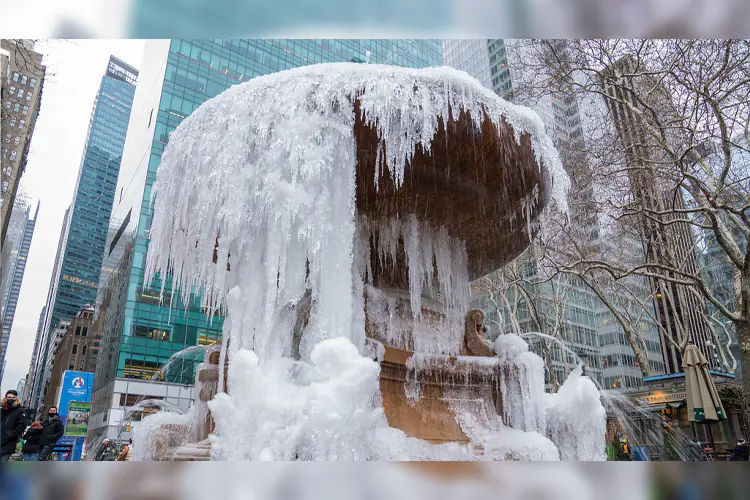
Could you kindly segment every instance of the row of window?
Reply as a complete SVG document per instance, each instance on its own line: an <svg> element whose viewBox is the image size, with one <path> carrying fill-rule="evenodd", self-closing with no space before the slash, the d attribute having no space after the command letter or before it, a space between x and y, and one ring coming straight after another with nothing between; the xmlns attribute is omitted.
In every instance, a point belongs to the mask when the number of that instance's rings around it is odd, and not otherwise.
<svg viewBox="0 0 750 500"><path fill-rule="evenodd" d="M5 143L11 143L11 142L15 145L19 145L20 143L20 136L14 136L10 133L6 133L4 140Z"/></svg>
<svg viewBox="0 0 750 500"><path fill-rule="evenodd" d="M23 99L25 97L25 101L31 101L33 95L32 91L26 91L21 88L17 88L11 85L9 88L11 96L15 94L19 98Z"/></svg>
<svg viewBox="0 0 750 500"><path fill-rule="evenodd" d="M17 156L17 151L13 150L10 150L10 151L6 148L2 148L2 156L8 158L6 157L10 157L11 160L15 160ZM10 175L12 171L12 167L8 166L3 170L5 176L6 175Z"/></svg>
<svg viewBox="0 0 750 500"><path fill-rule="evenodd" d="M5 104L5 108L10 111L11 107L13 107L13 111L17 113L18 113L20 110L25 117L28 113L29 107L28 105L23 105L22 108L20 103L13 103L10 101L6 101Z"/></svg>
<svg viewBox="0 0 750 500"><path fill-rule="evenodd" d="M73 344L72 349L72 354L77 354L78 348L78 344ZM85 356L87 352L87 347L85 344L83 347L82 345L81 354L83 356Z"/></svg>
<svg viewBox="0 0 750 500"><path fill-rule="evenodd" d="M22 120L18 120L18 128L20 129L24 129L26 124L25 120L21 119ZM13 128L16 127L16 123L17 123L15 118L11 118L9 121L9 127Z"/></svg>
<svg viewBox="0 0 750 500"><path fill-rule="evenodd" d="M28 84L31 88L35 88L37 81L35 78L31 78L24 74L17 72L13 72L13 77L12 75L13 82L18 83L22 85L26 85Z"/></svg>
<svg viewBox="0 0 750 500"><path fill-rule="evenodd" d="M75 358L70 358L69 363L68 369L71 370L75 370ZM79 371L83 371L85 368L85 359L81 359L79 362L79 368L78 366Z"/></svg>

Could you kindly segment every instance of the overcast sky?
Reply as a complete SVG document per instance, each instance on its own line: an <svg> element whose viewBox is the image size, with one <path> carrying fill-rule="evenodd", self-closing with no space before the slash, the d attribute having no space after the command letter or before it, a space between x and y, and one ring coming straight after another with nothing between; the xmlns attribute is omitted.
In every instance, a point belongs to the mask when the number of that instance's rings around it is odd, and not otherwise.
<svg viewBox="0 0 750 500"><path fill-rule="evenodd" d="M41 203L10 338L1 390L3 395L7 389L15 389L19 380L25 377L28 370L40 312L46 300L65 209L71 202L84 147L92 106L111 54L139 69L144 45L141 40L85 40L81 41L53 41L37 44L37 51L43 53L48 75L44 85L40 111L31 143L27 167L21 182L22 188L27 194L33 207L39 199Z"/></svg>

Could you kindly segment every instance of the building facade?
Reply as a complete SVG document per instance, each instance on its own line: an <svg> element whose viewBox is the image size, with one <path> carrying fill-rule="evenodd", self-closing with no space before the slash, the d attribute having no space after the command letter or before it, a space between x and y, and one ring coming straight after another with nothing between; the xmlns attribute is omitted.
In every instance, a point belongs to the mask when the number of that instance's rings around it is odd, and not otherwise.
<svg viewBox="0 0 750 500"><path fill-rule="evenodd" d="M632 208L649 210L655 213L664 213L670 207L680 210L686 209L684 196L673 196L677 186L655 175L655 168L669 168L670 162L646 130L645 115L621 104L620 100L629 99L635 109L643 106L627 93L640 86L647 88L643 95L649 95L651 107L666 120L675 113L668 90L646 74L635 77L638 60L626 55L602 73L601 87L606 96L605 100L624 153L630 187ZM680 352L666 336L676 339L688 338L703 351L712 369L721 369L720 358L714 344L712 327L707 323L707 305L684 286L656 278L649 278L655 313L660 327L659 331L666 375L682 373ZM647 264L670 267L694 275L698 274L698 261L695 251L697 237L687 223L671 221L677 218L673 213L661 216L642 216L638 222L645 260ZM667 137L677 148L681 137ZM659 270L654 266L654 274L660 274Z"/></svg>
<svg viewBox="0 0 750 500"><path fill-rule="evenodd" d="M59 392L65 371L94 372L99 351L101 336L94 321L94 306L84 306L68 326L56 350L50 371L50 377L45 392L44 405L48 407L60 399Z"/></svg>
<svg viewBox="0 0 750 500"><path fill-rule="evenodd" d="M0 110L0 129L3 133L0 142L0 245L4 242L18 186L26 165L30 142L33 134L40 107L43 83L46 69L42 62L42 55L34 50L34 43L28 40L10 40L2 39L0 43L3 53L3 76L0 87L2 106Z"/></svg>
<svg viewBox="0 0 750 500"><path fill-rule="evenodd" d="M175 383L192 384L196 361L202 360L202 354L168 366L178 366L174 371L159 372L165 383L147 383L172 356L188 347L212 344L220 339L223 317L206 317L199 297L192 297L190 304L182 304L178 294L172 295L171 280L167 280L162 298L160 276L152 283L144 283L144 270L152 217L150 202L152 185L169 134L202 103L229 88L258 76L316 63L331 62L378 63L414 67L441 66L442 60L440 40L165 40L147 41L130 122L105 254L96 311L104 316L101 360L97 367L89 438L96 438L105 434L112 438L122 437L124 409L112 401L132 402L140 398L169 398L173 404L192 396L186 393L176 397L169 388Z"/></svg>
<svg viewBox="0 0 750 500"><path fill-rule="evenodd" d="M83 305L95 303L110 218L135 88L138 71L111 55L94 103L72 203L67 214L59 265L53 282L44 325L40 356L37 362L39 366L47 366L50 356L50 333L54 331L61 320L72 320ZM35 384L34 393L38 398L43 386Z"/></svg>
<svg viewBox="0 0 750 500"><path fill-rule="evenodd" d="M4 277L6 282L2 288L2 305L0 312L2 319L2 334L0 338L0 384L4 375L6 353L13 324L28 257L30 247L39 211L39 204L38 202L32 218L31 207L27 206L22 210L14 209L11 217L10 226L18 225L18 231L10 230L6 239L6 246L4 250L9 250L8 274Z"/></svg>

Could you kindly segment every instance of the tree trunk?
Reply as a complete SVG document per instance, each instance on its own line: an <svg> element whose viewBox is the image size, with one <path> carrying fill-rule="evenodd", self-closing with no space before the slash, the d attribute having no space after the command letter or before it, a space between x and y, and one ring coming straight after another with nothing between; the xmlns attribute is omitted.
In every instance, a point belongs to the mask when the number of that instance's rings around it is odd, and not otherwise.
<svg viewBox="0 0 750 500"><path fill-rule="evenodd" d="M741 351L742 380L745 399L745 406L744 410L746 413L750 412L750 321L743 321L741 322L735 322L736 329ZM750 436L746 436L746 438L750 438Z"/></svg>
<svg viewBox="0 0 750 500"><path fill-rule="evenodd" d="M742 378L745 401L745 405L744 410L746 414L750 411L750 259L747 259L744 268L741 272L739 279L735 279L735 292L739 291L736 295L736 305L741 317L740 321L735 321L735 325L738 341L740 345L741 355Z"/></svg>

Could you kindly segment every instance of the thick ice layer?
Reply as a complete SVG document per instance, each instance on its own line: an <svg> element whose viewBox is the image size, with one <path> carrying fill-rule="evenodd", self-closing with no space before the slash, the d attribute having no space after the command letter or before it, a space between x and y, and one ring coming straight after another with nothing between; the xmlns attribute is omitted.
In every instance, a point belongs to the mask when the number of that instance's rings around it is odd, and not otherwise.
<svg viewBox="0 0 750 500"><path fill-rule="evenodd" d="M560 455L555 445L547 437L537 432L528 432L507 426L499 419L491 417L492 413L482 404L471 405L469 401L462 401L458 403L453 400L450 407L456 414L457 420L465 434L476 444L481 445L483 452L480 459L491 461L559 461Z"/></svg>
<svg viewBox="0 0 750 500"><path fill-rule="evenodd" d="M545 394L546 401L547 434L559 449L562 460L593 461L601 461L606 460L605 442L606 424L606 412L601 402L599 392L594 384L588 377L582 376L581 369L577 368L570 374L556 394Z"/></svg>
<svg viewBox="0 0 750 500"><path fill-rule="evenodd" d="M216 423L216 434L211 436L213 458L227 460L286 460L297 459L358 460L371 459L374 455L372 434L382 410L373 407L373 397L378 388L379 364L360 355L354 345L346 339L338 338L321 342L312 352L312 366L284 359L271 360L261 365L258 357L253 351L241 350L234 356L227 386L230 394L219 393L209 405Z"/></svg>
<svg viewBox="0 0 750 500"><path fill-rule="evenodd" d="M324 64L263 76L233 87L198 108L170 136L153 190L155 204L145 281L158 272L173 271L174 286L187 297L193 286L203 287L205 301L211 308L231 307L233 319L225 330L232 354L243 348L254 350L262 360L291 354L286 311L310 289L314 305L299 350L308 359L313 345L326 338L347 337L362 349L364 336L358 271L367 265L361 258L363 249L355 248L354 192L355 142L353 134L355 97L359 99L364 121L377 127L385 165L397 180L402 179L406 161L412 157L417 144L429 151L439 120L466 110L478 125L486 114L496 125L508 121L518 138L528 132L538 163L547 167L553 175L553 196L561 203L568 183L556 152L535 112L506 102L465 74L448 68L415 70L383 66L351 64ZM422 232L410 222L399 229L407 238L412 303L418 304L431 271L421 249L434 234ZM442 296L450 300L464 293L462 267L455 267L458 254L439 236L430 242L439 272L457 278L441 280ZM227 297L234 286L239 286L238 295Z"/></svg>
<svg viewBox="0 0 750 500"><path fill-rule="evenodd" d="M409 279L412 319L417 320L421 318L422 297L428 297L440 302L448 315L455 312L462 317L469 308L470 286L468 271L468 261L465 243L449 236L444 227L434 228L417 220L413 213L403 219L393 218L380 221L373 221L363 216L358 217L357 223L364 229L357 234L363 240L357 247L364 251L363 259L369 262L370 258L369 238L373 237L377 243L377 257L381 266L387 268L396 264L401 238L404 246L404 252L409 273ZM372 276L370 269L362 269L369 272L368 276Z"/></svg>
<svg viewBox="0 0 750 500"><path fill-rule="evenodd" d="M416 318L409 301L410 294L397 290L380 290L368 285L364 287L367 295L367 316L370 323L382 340L392 347L409 350L428 355L457 355L460 351L463 342L465 319L463 310L456 308L444 308L441 303L422 296L422 307L432 314L422 314Z"/></svg>
<svg viewBox="0 0 750 500"><path fill-rule="evenodd" d="M382 457L463 457L465 449L449 446L435 448L388 429L378 399L378 363L360 353L379 354L365 347L364 294L367 276L371 277L368 238L374 230L379 234L378 259L394 258L398 238L403 238L408 269L414 349L427 353L458 353L463 329L445 323L436 329L421 321L421 304L437 299L447 307L446 322L461 322L468 306L467 260L464 245L448 237L443 228L424 227L408 214L374 224L355 217L355 175L354 102L358 99L365 124L376 126L380 139L378 168L387 168L399 183L417 145L428 152L440 119L467 111L478 127L486 115L499 129L504 121L512 126L517 138L528 132L538 163L549 169L553 177L553 198L563 206L568 183L553 145L536 113L508 103L465 74L448 68L420 70L353 64L330 64L306 67L262 77L234 87L198 108L170 136L153 189L155 203L145 281L149 282L156 272L172 272L174 289L181 289L186 303L192 288L201 288L207 307L227 310L221 366L229 356L229 394L220 393L209 405L217 425L211 448L215 458L268 460L297 458L318 459L366 459ZM527 352L503 361L519 373L528 387L513 391L511 409L522 406L524 418L537 413L540 364ZM534 441L521 456L549 457L541 442ZM391 321L387 340L402 338L405 327ZM544 428L536 416L531 420L512 423L528 429ZM538 199L538 191L524 202L524 218ZM390 322L391 303L382 315L374 314L373 321ZM506 454L508 439L494 445L499 454ZM305 324L304 333L295 339L295 325ZM519 437L511 446L523 446Z"/></svg>

